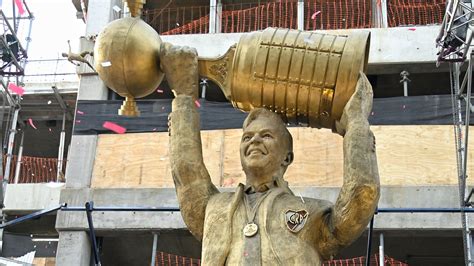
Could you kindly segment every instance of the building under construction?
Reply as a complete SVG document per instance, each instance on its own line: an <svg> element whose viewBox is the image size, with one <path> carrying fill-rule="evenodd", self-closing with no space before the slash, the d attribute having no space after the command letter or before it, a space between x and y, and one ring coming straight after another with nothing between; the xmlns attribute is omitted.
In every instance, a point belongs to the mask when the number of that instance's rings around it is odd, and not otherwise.
<svg viewBox="0 0 474 266"><path fill-rule="evenodd" d="M200 57L214 58L222 55L246 33L271 27L337 34L370 31L367 75L374 89L374 105L369 120L377 140L377 154L382 190L378 210L366 231L355 243L323 265L473 265L471 227L472 198L470 175L473 170L469 139L470 114L474 109L471 103L471 75L472 1L432 0L261 0L194 0L140 1L125 3L121 0L72 0L78 16L86 25L77 55L93 50L97 36L109 22L128 16L138 7L142 19L156 30L163 41L196 48ZM20 15L18 3L14 4L11 17L0 11L4 32L0 40L1 51L2 131L3 164L1 254L8 263L29 259L38 265L200 265L201 245L188 231L180 215L169 164L168 118L173 96L165 80L151 95L136 100L141 115L132 119L117 114L124 98L107 88L94 69L85 62L80 62L75 73L60 72L62 64L70 64L66 59L28 60L27 45L18 38L18 23L30 23L33 17L25 1L16 1L25 9ZM233 107L215 81L201 77L198 105L201 118L203 156L213 182L221 191L231 191L246 178L241 169L238 150L244 114ZM294 139L295 160L286 173L286 179L296 195L335 201L343 180L342 138L328 130L308 127L309 121L299 120L289 125ZM30 65L39 72L27 75ZM93 57L87 56L87 61L93 65Z"/></svg>

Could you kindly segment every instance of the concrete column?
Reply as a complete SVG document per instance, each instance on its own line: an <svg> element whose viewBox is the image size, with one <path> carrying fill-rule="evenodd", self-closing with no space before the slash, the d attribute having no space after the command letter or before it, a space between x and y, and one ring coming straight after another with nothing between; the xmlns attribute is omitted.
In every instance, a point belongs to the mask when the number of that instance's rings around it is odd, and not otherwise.
<svg viewBox="0 0 474 266"><path fill-rule="evenodd" d="M216 33L216 29L217 13L217 0L210 0L210 5L209 24L209 33Z"/></svg>
<svg viewBox="0 0 474 266"><path fill-rule="evenodd" d="M59 232L59 241L57 250L56 263L57 266L68 266L72 265L79 266L89 266L91 259L91 248L89 238L86 232L82 231L70 231L66 232Z"/></svg>
<svg viewBox="0 0 474 266"><path fill-rule="evenodd" d="M372 0L373 18L374 23L373 27L378 28L387 28L388 26L388 18L387 5L387 1L385 0Z"/></svg>
<svg viewBox="0 0 474 266"><path fill-rule="evenodd" d="M387 0L381 0L381 7L382 23L381 27L384 28L388 28L388 17L387 4Z"/></svg>
<svg viewBox="0 0 474 266"><path fill-rule="evenodd" d="M297 9L297 29L300 30L304 30L304 1L302 0L298 0Z"/></svg>
<svg viewBox="0 0 474 266"><path fill-rule="evenodd" d="M221 33L222 31L222 4L221 0L218 0L216 12L216 22L215 33Z"/></svg>
<svg viewBox="0 0 474 266"><path fill-rule="evenodd" d="M73 135L71 141L68 159L68 164L66 170L66 188L76 188L89 187L91 177L95 154L97 136L79 136ZM97 34L111 21L117 18L113 6L122 6L122 0L89 0L86 30L86 36L92 36ZM88 75L81 75L78 93L78 101L83 100L107 100L107 88L97 74ZM93 50L93 42L89 41L85 39L81 39L81 50Z"/></svg>
<svg viewBox="0 0 474 266"><path fill-rule="evenodd" d="M66 172L66 187L62 190L61 195L73 188L86 188L90 187L97 142L97 135L91 135L82 136L78 135L73 135L71 141ZM91 259L91 247L88 235L85 231L72 231L75 229L66 227L61 230L59 234L58 252L56 258L56 265L82 265L86 266L90 265ZM94 43L87 38L96 35L111 21L119 17L113 9L114 6L122 6L122 0L89 0L85 38L81 38L81 51L91 51ZM78 96L78 100L103 100L107 99L107 89L97 74L88 69L78 67L78 74L81 76L79 85ZM64 212L58 212L57 220L65 216ZM63 202L71 202L72 198L62 197ZM79 205L83 205L86 199Z"/></svg>

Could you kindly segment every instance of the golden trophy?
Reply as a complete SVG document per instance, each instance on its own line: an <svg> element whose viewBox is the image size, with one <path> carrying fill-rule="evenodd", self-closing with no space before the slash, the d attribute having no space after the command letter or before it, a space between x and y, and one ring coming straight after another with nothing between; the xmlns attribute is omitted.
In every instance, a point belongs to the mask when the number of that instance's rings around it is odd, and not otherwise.
<svg viewBox="0 0 474 266"><path fill-rule="evenodd" d="M340 119L344 107L354 91L360 71L366 71L370 40L370 31L359 31L346 35L336 35L277 28L268 28L262 31L243 34L238 43L230 48L225 55L215 58L199 58L199 75L213 81L219 86L233 106L243 111L249 111L254 108L263 107L278 113L289 122L303 123L311 127L334 128L335 121ZM129 116L140 115L134 99L146 96L155 91L163 78L163 74L159 67L159 52L161 41L159 35L154 29L139 18L128 17L113 21L98 35L94 50L95 67L99 75L106 85L126 99L118 114Z"/></svg>

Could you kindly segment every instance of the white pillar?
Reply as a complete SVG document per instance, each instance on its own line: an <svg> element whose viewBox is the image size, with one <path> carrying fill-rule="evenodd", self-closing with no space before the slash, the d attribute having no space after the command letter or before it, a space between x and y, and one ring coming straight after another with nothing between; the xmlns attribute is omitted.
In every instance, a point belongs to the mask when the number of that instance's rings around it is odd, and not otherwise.
<svg viewBox="0 0 474 266"><path fill-rule="evenodd" d="M216 33L216 25L217 17L216 19L217 13L217 0L210 0L210 5L209 24L209 33Z"/></svg>
<svg viewBox="0 0 474 266"><path fill-rule="evenodd" d="M385 266L384 259L385 259L384 248L384 237L382 232L380 235L379 242L380 240L379 247L379 266Z"/></svg>
<svg viewBox="0 0 474 266"><path fill-rule="evenodd" d="M304 30L304 1L302 0L298 0L297 9L297 29L300 30Z"/></svg>
<svg viewBox="0 0 474 266"><path fill-rule="evenodd" d="M381 0L381 15L382 19L381 21L382 23L380 27L383 28L388 28L388 19L387 4L387 0Z"/></svg>
<svg viewBox="0 0 474 266"><path fill-rule="evenodd" d="M221 0L218 0L216 12L217 13L216 18L216 28L215 33L221 33L222 31L222 4Z"/></svg>
<svg viewBox="0 0 474 266"><path fill-rule="evenodd" d="M388 26L387 0L374 0L372 2L373 9L372 7L373 15L373 27L376 28L387 28ZM380 5L377 3L380 1Z"/></svg>

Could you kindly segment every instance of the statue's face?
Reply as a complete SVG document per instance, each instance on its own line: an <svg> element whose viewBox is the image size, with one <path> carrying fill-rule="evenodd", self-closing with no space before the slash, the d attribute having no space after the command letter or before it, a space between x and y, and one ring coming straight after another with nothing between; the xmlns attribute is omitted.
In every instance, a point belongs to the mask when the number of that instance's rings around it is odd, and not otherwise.
<svg viewBox="0 0 474 266"><path fill-rule="evenodd" d="M250 123L245 129L242 136L240 147L240 152L242 167L245 172L252 171L254 175L259 175L259 171L264 171L261 173L270 173L279 170L287 152L282 126L277 124L270 119L258 118Z"/></svg>

